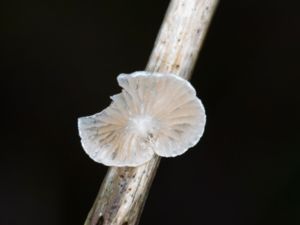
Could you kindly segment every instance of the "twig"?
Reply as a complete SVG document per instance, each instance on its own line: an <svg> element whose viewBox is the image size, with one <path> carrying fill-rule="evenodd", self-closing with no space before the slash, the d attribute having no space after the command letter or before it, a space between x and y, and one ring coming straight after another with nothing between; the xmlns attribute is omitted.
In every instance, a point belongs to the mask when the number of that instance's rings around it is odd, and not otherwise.
<svg viewBox="0 0 300 225"><path fill-rule="evenodd" d="M193 69L212 16L218 0L172 0L168 9L146 69L148 71L174 73L186 79L190 78ZM159 157L155 156L154 158L144 165L137 167L124 167L120 168L114 167L109 168L94 204L86 220L85 225L137 225L152 182L154 178L160 161Z"/></svg>

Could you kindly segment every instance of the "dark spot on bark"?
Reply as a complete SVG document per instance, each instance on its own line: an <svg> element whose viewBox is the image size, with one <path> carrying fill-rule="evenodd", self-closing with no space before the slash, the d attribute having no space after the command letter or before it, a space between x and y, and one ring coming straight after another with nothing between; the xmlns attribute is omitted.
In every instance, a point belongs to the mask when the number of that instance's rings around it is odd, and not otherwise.
<svg viewBox="0 0 300 225"><path fill-rule="evenodd" d="M121 174L120 177L121 178L123 179L124 177L125 176Z"/></svg>
<svg viewBox="0 0 300 225"><path fill-rule="evenodd" d="M128 225L129 223L127 221L122 224L123 225Z"/></svg>
<svg viewBox="0 0 300 225"><path fill-rule="evenodd" d="M115 210L119 207L115 204L111 206L111 210Z"/></svg>
<svg viewBox="0 0 300 225"><path fill-rule="evenodd" d="M100 216L96 224L97 225L103 225L104 221L104 217L102 216Z"/></svg>
<svg viewBox="0 0 300 225"><path fill-rule="evenodd" d="M199 34L201 30L202 29L197 29L197 34Z"/></svg>

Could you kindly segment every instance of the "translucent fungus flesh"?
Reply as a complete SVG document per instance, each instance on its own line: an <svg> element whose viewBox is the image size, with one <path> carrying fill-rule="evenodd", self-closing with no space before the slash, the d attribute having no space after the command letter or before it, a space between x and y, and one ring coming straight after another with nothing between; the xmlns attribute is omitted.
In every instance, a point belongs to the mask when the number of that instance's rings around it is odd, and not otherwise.
<svg viewBox="0 0 300 225"><path fill-rule="evenodd" d="M167 74L151 73L142 71L129 74L120 74L117 79L119 84L123 89L121 93L111 97L112 101L111 105L101 112L91 116L79 118L78 123L81 140L85 152L95 161L110 166L138 166L148 161L156 154L165 157L173 157L182 154L197 143L203 134L206 118L204 108L200 100L197 98L195 90L189 82L175 75Z"/></svg>

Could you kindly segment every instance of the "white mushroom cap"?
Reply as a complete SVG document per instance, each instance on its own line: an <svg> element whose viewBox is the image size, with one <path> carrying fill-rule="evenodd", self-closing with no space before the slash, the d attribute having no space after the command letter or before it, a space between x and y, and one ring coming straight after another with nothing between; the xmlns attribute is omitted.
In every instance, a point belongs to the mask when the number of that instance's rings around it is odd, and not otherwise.
<svg viewBox="0 0 300 225"><path fill-rule="evenodd" d="M120 74L117 79L119 85L123 88L122 92L111 97L112 101L111 105L101 112L91 116L79 118L78 123L82 146L86 153L95 161L110 166L138 166L150 160L154 154L165 157L174 157L182 154L195 145L200 139L203 133L206 120L205 111L201 101L197 98L195 90L189 82L175 75L169 74L152 73L142 71L129 74Z"/></svg>

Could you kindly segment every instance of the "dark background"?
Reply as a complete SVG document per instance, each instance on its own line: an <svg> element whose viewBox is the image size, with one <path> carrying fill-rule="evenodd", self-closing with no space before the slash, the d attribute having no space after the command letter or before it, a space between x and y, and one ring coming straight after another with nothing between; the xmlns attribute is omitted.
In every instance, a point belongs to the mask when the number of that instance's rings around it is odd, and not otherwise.
<svg viewBox="0 0 300 225"><path fill-rule="evenodd" d="M80 146L76 123L77 117L94 114L110 104L109 96L120 91L115 79L119 73L143 70L150 53L168 2L156 0L113 1L89 0L85 1L63 0L12 0L1 2L0 71L1 111L0 192L0 225L82 225L98 190L107 168L90 160ZM182 156L172 159L163 159L149 196L140 225L220 225L300 225L300 179L299 82L300 22L299 1L223 0L218 7L191 81L205 105L208 117L205 135L197 146Z"/></svg>

